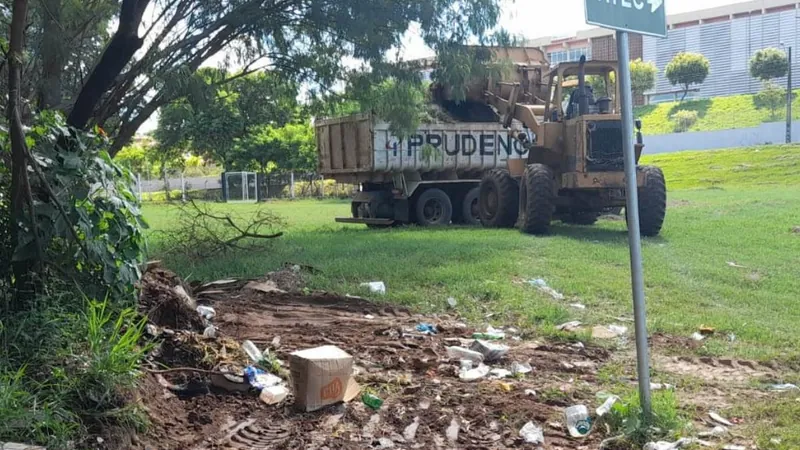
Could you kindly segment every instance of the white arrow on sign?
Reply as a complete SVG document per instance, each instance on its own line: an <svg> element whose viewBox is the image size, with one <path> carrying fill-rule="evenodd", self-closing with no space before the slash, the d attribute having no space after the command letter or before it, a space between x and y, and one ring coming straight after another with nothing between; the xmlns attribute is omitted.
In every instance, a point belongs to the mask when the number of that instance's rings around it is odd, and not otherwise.
<svg viewBox="0 0 800 450"><path fill-rule="evenodd" d="M648 4L650 4L651 8L651 13L655 13L663 3L663 0L647 0Z"/></svg>

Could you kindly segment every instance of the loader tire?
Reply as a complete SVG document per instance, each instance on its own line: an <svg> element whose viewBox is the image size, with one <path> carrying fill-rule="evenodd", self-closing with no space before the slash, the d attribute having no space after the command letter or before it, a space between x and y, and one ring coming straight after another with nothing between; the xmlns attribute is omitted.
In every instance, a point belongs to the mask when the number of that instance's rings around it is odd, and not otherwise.
<svg viewBox="0 0 800 450"><path fill-rule="evenodd" d="M596 223L599 217L600 213L592 211L582 211L580 212L573 212L563 218L562 222L569 224L582 225L592 225Z"/></svg>
<svg viewBox="0 0 800 450"><path fill-rule="evenodd" d="M520 189L520 208L522 216L521 225L521 230L526 233L540 235L548 232L555 209L555 183L553 171L547 166L540 164L532 164L527 166L523 176L522 185Z"/></svg>
<svg viewBox="0 0 800 450"><path fill-rule="evenodd" d="M486 173L482 179L479 188L479 206L480 222L484 227L497 228L510 228L514 226L517 220L519 212L519 189L517 184L506 169L493 169Z"/></svg>
<svg viewBox="0 0 800 450"><path fill-rule="evenodd" d="M665 217L666 209L666 196L667 198L665 179L661 169L654 166L639 166L638 171L644 174L644 185L638 188L639 223L641 236L655 236L659 234L662 228Z"/></svg>

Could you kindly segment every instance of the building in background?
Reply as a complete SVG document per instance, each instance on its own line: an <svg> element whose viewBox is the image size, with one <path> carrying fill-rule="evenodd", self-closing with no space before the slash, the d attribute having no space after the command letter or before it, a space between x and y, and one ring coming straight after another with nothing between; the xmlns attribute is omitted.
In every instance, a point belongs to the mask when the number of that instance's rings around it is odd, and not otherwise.
<svg viewBox="0 0 800 450"><path fill-rule="evenodd" d="M632 34L630 38L631 59L640 59L655 62L658 71L655 90L645 94L644 102L653 103L674 100L678 95L679 87L671 85L664 74L664 69L675 54L684 51L702 53L710 61L710 73L704 83L691 92L687 98L702 98L740 94L754 93L760 90L762 83L749 75L749 60L756 51L768 47L783 48L791 46L796 55L799 49L800 33L797 28L800 23L800 2L793 0L752 0L724 6L668 16L668 37L664 39ZM529 40L526 45L538 47L547 54L552 64L568 61L575 61L583 55L596 60L616 60L616 45L613 31L599 28L577 32L574 36L557 38L547 37ZM794 79L800 79L800 58L793 58L792 72ZM785 84L785 79L776 79L775 82Z"/></svg>

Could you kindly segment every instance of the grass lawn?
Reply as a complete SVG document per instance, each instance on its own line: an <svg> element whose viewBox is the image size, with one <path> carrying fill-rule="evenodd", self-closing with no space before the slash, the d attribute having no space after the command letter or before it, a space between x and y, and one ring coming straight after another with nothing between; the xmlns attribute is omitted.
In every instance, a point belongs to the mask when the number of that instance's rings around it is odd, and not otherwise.
<svg viewBox="0 0 800 450"><path fill-rule="evenodd" d="M770 111L765 109L756 109L753 103L753 95L748 94L686 101L682 103L676 102L668 102L638 107L634 110L635 117L643 120L643 131L644 135L666 134L674 132L674 123L669 119L676 111L683 110L697 111L698 115L698 120L688 131L706 131L757 126L764 122L781 121L785 120L785 106L779 109L774 118L770 117ZM800 99L796 94L793 103L793 120L800 119Z"/></svg>
<svg viewBox="0 0 800 450"><path fill-rule="evenodd" d="M369 230L362 226L337 224L332 219L349 214L348 202L307 200L274 202L263 205L243 204L218 205L220 210L245 213L257 208L267 208L287 219L286 234L266 249L223 255L210 260L192 261L171 255L166 258L167 265L189 279L211 280L229 276L257 277L288 262L310 264L322 272L309 278L310 287L369 296L358 284L379 279L388 285L386 300L433 312L446 310L448 296L458 299L458 311L471 319L481 319L492 311L494 323L536 327L540 332L551 333L554 325L570 319L599 324L614 323L617 316L631 316L628 251L624 221L602 221L594 227L555 225L551 236L532 237L516 231L460 227L438 229L407 227L388 230ZM718 329L716 336L706 341L699 353L750 358L791 360L797 358L800 279L800 235L792 232L793 226L800 226L800 177L797 170L799 147L773 147L747 151L678 153L644 160L663 166L670 186L683 188L670 191L668 215L662 236L643 240L649 330L688 336L703 324ZM149 204L143 208L153 230L167 229L174 221L175 208ZM569 298L558 302L529 286L525 281L540 277ZM158 233L151 233L150 245L154 257L159 255ZM570 303L585 303L587 310L571 308ZM782 184L761 185L755 179L770 183L773 177ZM750 164L750 169L735 170L739 164ZM713 189L702 188L713 177ZM729 332L737 337L732 343L728 338ZM729 261L745 267L731 268Z"/></svg>

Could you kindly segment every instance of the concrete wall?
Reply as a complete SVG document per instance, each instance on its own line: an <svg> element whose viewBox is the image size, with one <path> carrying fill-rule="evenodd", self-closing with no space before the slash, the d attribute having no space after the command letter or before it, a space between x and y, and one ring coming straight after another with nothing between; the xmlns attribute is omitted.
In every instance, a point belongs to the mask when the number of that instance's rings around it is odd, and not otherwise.
<svg viewBox="0 0 800 450"><path fill-rule="evenodd" d="M773 122L750 128L744 128L702 132L672 133L674 134L644 136L645 154L667 153L688 150L701 150L743 147L767 144L781 144L785 142L785 122ZM800 120L792 123L792 142L800 142Z"/></svg>

